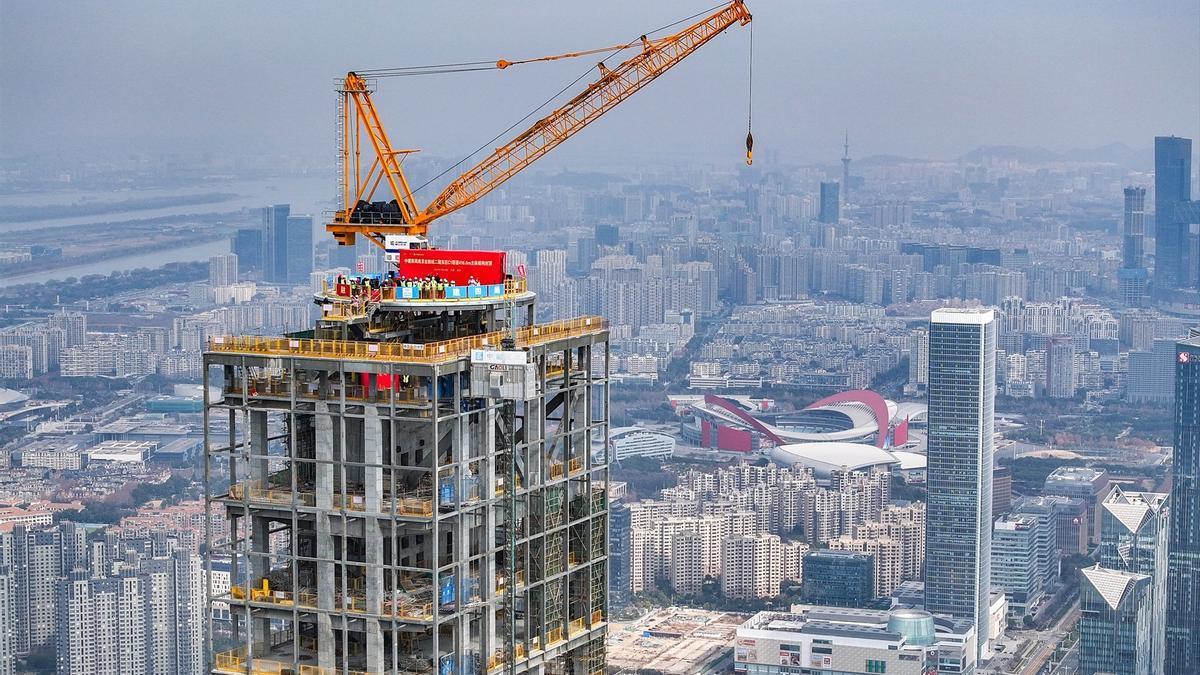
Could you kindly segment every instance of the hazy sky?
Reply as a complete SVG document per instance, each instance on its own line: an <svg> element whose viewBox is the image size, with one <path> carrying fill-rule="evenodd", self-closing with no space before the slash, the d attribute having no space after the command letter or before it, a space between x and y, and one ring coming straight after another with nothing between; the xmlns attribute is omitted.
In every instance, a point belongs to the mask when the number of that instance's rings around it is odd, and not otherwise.
<svg viewBox="0 0 1200 675"><path fill-rule="evenodd" d="M248 2L241 0L179 2L0 0L0 152L102 153L120 149L255 152L319 157L333 150L334 78L351 69L526 57L613 44L712 6L711 0L507 1ZM1154 134L1200 135L1200 0L1022 0L999 2L760 0L748 4L755 15L755 147L798 162L839 157L842 129L850 129L853 156L883 154L950 159L980 144L1040 145L1056 150L1118 142L1149 148ZM556 160L577 163L683 158L740 158L745 130L748 28L737 27L722 35L556 152ZM496 71L383 81L377 98L394 144L456 158L486 141L590 67L590 59Z"/></svg>

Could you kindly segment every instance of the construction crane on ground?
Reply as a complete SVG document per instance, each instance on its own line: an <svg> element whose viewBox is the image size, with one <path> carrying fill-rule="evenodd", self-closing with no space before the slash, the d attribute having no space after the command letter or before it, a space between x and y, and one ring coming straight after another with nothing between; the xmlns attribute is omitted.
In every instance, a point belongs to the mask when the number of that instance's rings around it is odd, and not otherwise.
<svg viewBox="0 0 1200 675"><path fill-rule="evenodd" d="M360 234L385 250L401 240L405 248L427 248L429 223L474 203L600 117L730 27L750 24L752 17L742 0L733 0L678 32L655 40L644 35L634 42L605 48L514 61L478 62L428 67L349 72L339 86L338 140L341 166L338 210L326 228L341 245L353 245ZM506 68L521 64L548 61L639 47L639 52L612 69L599 62L599 77L566 103L538 121L451 182L425 208L420 207L402 167L404 157L417 150L393 148L371 97L374 77ZM375 200L375 192L386 182L391 199ZM753 138L747 129L747 164L751 163ZM368 145L370 164L363 163L363 141Z"/></svg>

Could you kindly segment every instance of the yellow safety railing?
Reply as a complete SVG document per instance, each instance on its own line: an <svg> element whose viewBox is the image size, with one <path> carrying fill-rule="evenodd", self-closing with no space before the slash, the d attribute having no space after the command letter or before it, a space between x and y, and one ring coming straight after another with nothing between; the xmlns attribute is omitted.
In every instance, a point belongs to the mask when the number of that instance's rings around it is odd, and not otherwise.
<svg viewBox="0 0 1200 675"><path fill-rule="evenodd" d="M295 388L295 394L297 398L312 400L340 400L343 394L347 400L368 401L387 403L394 400L397 405L412 405L423 406L430 404L430 399L422 394L419 388L411 385L397 388L378 388L373 392L360 385L331 385L326 395L305 388L306 382L298 382L300 386ZM225 388L225 394L242 395L246 393L255 397L277 397L288 398L292 393L292 383L289 378L285 376L259 377L250 378L244 388L240 381L231 382Z"/></svg>
<svg viewBox="0 0 1200 675"><path fill-rule="evenodd" d="M234 650L218 653L215 660L215 672L245 675L282 675L286 673L295 673L299 675L341 675L345 672L349 675L371 675L366 671L360 671L356 670L344 671L342 669L312 665L298 665L276 660L261 658L248 658L245 648L240 648Z"/></svg>
<svg viewBox="0 0 1200 675"><path fill-rule="evenodd" d="M570 636L574 636L587 630L585 618L580 618L570 622L568 626L568 633Z"/></svg>
<svg viewBox="0 0 1200 675"><path fill-rule="evenodd" d="M597 610L591 613L591 624L594 626L604 622L603 610Z"/></svg>
<svg viewBox="0 0 1200 675"><path fill-rule="evenodd" d="M297 504L314 508L316 501L315 492L296 492L280 487L262 487L261 481L245 481L230 486L229 495L231 499L260 503L283 504L291 505L294 494ZM422 517L431 517L433 513L432 488L423 488L407 493L411 496L396 498L385 496L380 498L380 513L391 513L393 504L398 515ZM366 495L334 493L330 496L332 508L361 512L366 512Z"/></svg>
<svg viewBox="0 0 1200 675"><path fill-rule="evenodd" d="M560 627L550 630L547 636L547 646L553 645L566 640L563 629Z"/></svg>
<svg viewBox="0 0 1200 675"><path fill-rule="evenodd" d="M208 352L274 356L301 356L315 358L429 364L450 362L469 355L472 349L495 348L510 334L504 330L469 337L423 344L281 338L254 336L215 336L208 339ZM589 316L524 327L517 331L517 347L526 347L578 336L593 335L607 329L607 322L601 317Z"/></svg>
<svg viewBox="0 0 1200 675"><path fill-rule="evenodd" d="M374 611L368 603L365 592L335 593L334 608L351 613L389 616L417 620L432 620L433 592L432 585L410 589L385 592L386 596L382 601L381 611ZM230 597L235 600L245 600L282 606L315 609L319 608L317 593L311 590L289 591L270 590L268 580L261 579L258 586L247 587L240 585L231 586Z"/></svg>
<svg viewBox="0 0 1200 675"><path fill-rule="evenodd" d="M560 461L555 461L550 464L550 479L558 479L564 477L564 463Z"/></svg>
<svg viewBox="0 0 1200 675"><path fill-rule="evenodd" d="M569 471L572 475L582 471L584 467L584 461L582 457L575 457L570 459L569 466Z"/></svg>

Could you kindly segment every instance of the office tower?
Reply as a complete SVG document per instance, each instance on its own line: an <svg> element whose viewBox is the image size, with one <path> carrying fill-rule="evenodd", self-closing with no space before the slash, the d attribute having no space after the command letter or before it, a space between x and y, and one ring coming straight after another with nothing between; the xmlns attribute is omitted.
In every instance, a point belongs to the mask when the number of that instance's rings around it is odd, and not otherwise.
<svg viewBox="0 0 1200 675"><path fill-rule="evenodd" d="M1194 335L1177 343L1175 379L1174 434L1168 573L1168 593L1165 671L1169 673L1200 673L1200 336Z"/></svg>
<svg viewBox="0 0 1200 675"><path fill-rule="evenodd" d="M994 309L935 309L930 320L928 405L926 559L926 609L931 612L972 619L976 625L980 656L987 655L991 638L989 627L993 445L996 325Z"/></svg>
<svg viewBox="0 0 1200 675"><path fill-rule="evenodd" d="M1044 587L1055 581L1059 576L1062 553L1059 536L1061 529L1068 520L1064 515L1063 501L1068 501L1066 497L1039 497L1022 499L1011 510L1011 517L1031 518L1036 521L1036 551L1037 573ZM1072 518L1076 528L1082 527L1086 532L1086 518L1083 524Z"/></svg>
<svg viewBox="0 0 1200 675"><path fill-rule="evenodd" d="M1122 303L1128 307L1145 307L1146 297L1148 282L1148 272L1144 264L1145 206L1145 197L1146 191L1144 187L1126 187L1124 191L1124 204L1122 266L1117 272Z"/></svg>
<svg viewBox="0 0 1200 675"><path fill-rule="evenodd" d="M610 596L613 602L625 602L631 594L631 525L629 505L619 501L611 504L609 512L610 521L609 538L610 582Z"/></svg>
<svg viewBox="0 0 1200 675"><path fill-rule="evenodd" d="M874 599L875 578L873 557L869 554L852 551L816 550L803 555L803 598L806 603L850 607L862 607Z"/></svg>
<svg viewBox="0 0 1200 675"><path fill-rule="evenodd" d="M818 218L819 222L829 224L836 224L840 219L839 186L837 182L821 182L819 194L819 214Z"/></svg>
<svg viewBox="0 0 1200 675"><path fill-rule="evenodd" d="M1039 559L1039 533L1041 526L1035 517L1011 514L994 521L991 547L991 570L993 583L1004 591L1009 601L1009 618L1015 620L1020 620L1037 604L1043 595L1048 580L1044 578ZM1045 526L1051 528L1053 523Z"/></svg>
<svg viewBox="0 0 1200 675"><path fill-rule="evenodd" d="M284 267L286 282L292 284L305 283L313 269L313 217L308 215L289 215L286 220L286 263Z"/></svg>
<svg viewBox="0 0 1200 675"><path fill-rule="evenodd" d="M1082 675L1152 675L1156 672L1149 657L1152 647L1152 628L1151 577L1144 574L1104 568L1098 565L1081 569L1079 639L1080 651L1078 672ZM1195 671L1167 671L1183 673Z"/></svg>
<svg viewBox="0 0 1200 675"><path fill-rule="evenodd" d="M1091 526L1083 528L1089 544L1100 540L1102 520L1099 507L1101 497L1109 490L1109 476L1106 470L1087 467L1059 467L1049 474L1043 484L1043 495L1048 496L1056 495L1084 500L1088 512L1087 521Z"/></svg>
<svg viewBox="0 0 1200 675"><path fill-rule="evenodd" d="M262 248L263 280L272 283L286 283L287 271L287 235L288 219L290 212L290 204L278 204L262 209L262 228L261 232Z"/></svg>
<svg viewBox="0 0 1200 675"><path fill-rule="evenodd" d="M247 229L237 229L232 244L232 252L238 256L239 264L244 271L261 271L263 267L263 254L264 228L251 228ZM354 247L344 247L352 250Z"/></svg>
<svg viewBox="0 0 1200 675"><path fill-rule="evenodd" d="M220 388L218 398L206 400L206 497L209 508L228 517L231 532L245 533L234 541L214 541L210 523L206 548L211 561L228 561L233 584L226 594L209 589L209 603L228 605L235 647L214 654L215 672L345 672L456 673L537 672L603 673L608 599L608 330L597 316L533 325L534 295L522 289L498 296L434 302L382 299L370 315L332 313L317 321L312 340L224 337L211 339L204 357L206 383ZM345 302L330 294L322 303Z"/></svg>
<svg viewBox="0 0 1200 675"><path fill-rule="evenodd" d="M296 284L306 282L313 267L312 217L307 215L290 215L290 205L283 204L264 208L262 236L264 280L268 282Z"/></svg>
<svg viewBox="0 0 1200 675"><path fill-rule="evenodd" d="M209 285L213 287L228 286L238 281L238 256L233 253L223 253L209 258Z"/></svg>
<svg viewBox="0 0 1200 675"><path fill-rule="evenodd" d="M1119 486L1113 488L1101 503L1102 532L1097 555L1100 566L1108 569L1143 574L1150 576L1151 644L1145 658L1151 665L1150 673L1164 674L1165 627L1166 623L1169 519L1168 494L1137 492L1125 492Z"/></svg>
<svg viewBox="0 0 1200 675"><path fill-rule="evenodd" d="M599 223L594 226L594 244L601 246L616 246L620 244L620 230L618 226L613 224Z"/></svg>
<svg viewBox="0 0 1200 675"><path fill-rule="evenodd" d="M1188 243L1187 224L1176 219L1176 207L1182 203L1190 201L1191 161L1191 139L1172 137L1155 137L1155 275L1154 280L1156 293L1163 293L1185 286L1188 274L1185 265Z"/></svg>
<svg viewBox="0 0 1200 675"><path fill-rule="evenodd" d="M1172 338L1152 339L1149 350L1129 350L1128 355L1128 376L1126 380L1126 399L1136 403L1153 403L1170 405L1173 400L1175 389L1174 385L1176 350L1177 340Z"/></svg>
<svg viewBox="0 0 1200 675"><path fill-rule="evenodd" d="M1010 466L995 465L993 470L992 511L994 516L1006 513L1010 510L1012 503L1012 475Z"/></svg>

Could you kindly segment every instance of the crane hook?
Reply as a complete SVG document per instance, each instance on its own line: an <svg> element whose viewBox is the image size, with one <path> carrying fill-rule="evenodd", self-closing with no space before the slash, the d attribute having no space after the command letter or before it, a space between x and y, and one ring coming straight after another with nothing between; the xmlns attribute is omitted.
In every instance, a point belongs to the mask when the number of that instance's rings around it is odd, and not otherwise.
<svg viewBox="0 0 1200 675"><path fill-rule="evenodd" d="M752 153L753 149L753 138L752 133L748 131L746 138L746 165L752 165L753 161Z"/></svg>

